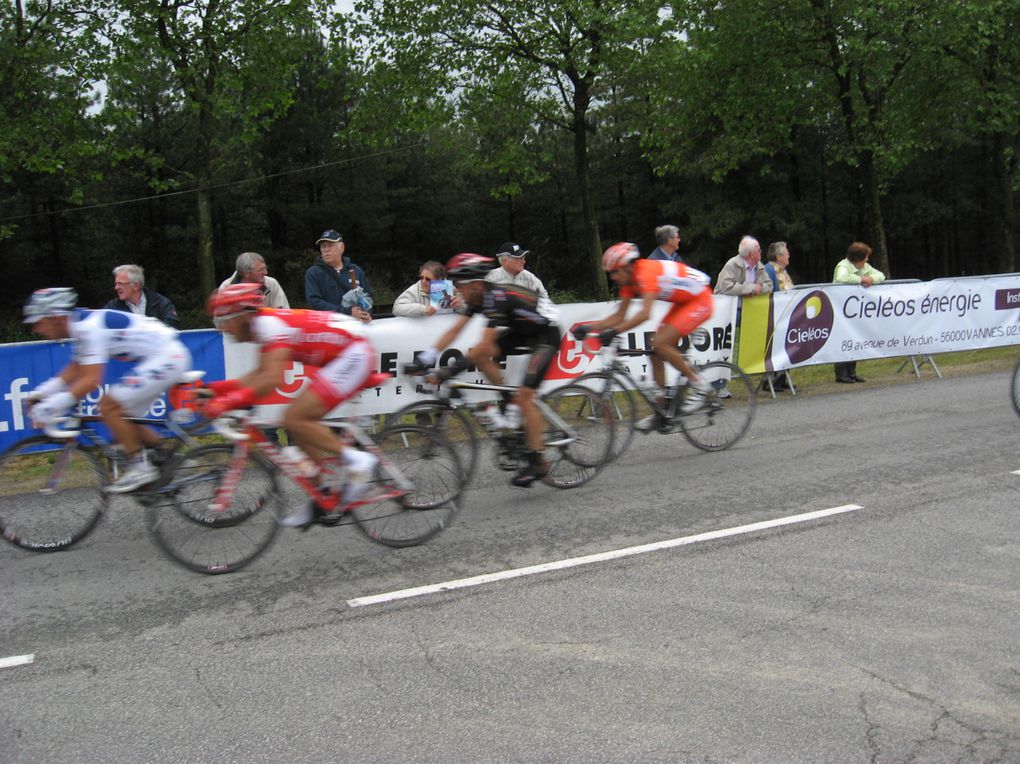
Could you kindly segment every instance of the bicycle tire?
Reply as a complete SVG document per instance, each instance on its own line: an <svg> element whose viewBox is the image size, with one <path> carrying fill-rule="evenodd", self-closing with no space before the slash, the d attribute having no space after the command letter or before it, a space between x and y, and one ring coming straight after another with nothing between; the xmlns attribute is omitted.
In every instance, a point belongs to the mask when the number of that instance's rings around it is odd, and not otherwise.
<svg viewBox="0 0 1020 764"><path fill-rule="evenodd" d="M480 435L475 420L461 409L450 406L438 401L420 401L409 404L390 416L389 425L413 424L418 426L435 428L457 453L465 473L465 482L470 482L474 475L477 467L480 448Z"/></svg>
<svg viewBox="0 0 1020 764"><path fill-rule="evenodd" d="M234 456L234 446L230 444L209 444L192 449L174 459L170 480L147 509L150 531L157 544L168 557L189 570L209 574L229 573L242 569L269 548L279 528L277 506L280 502L276 471L256 454L249 453L241 479L237 483L230 507L223 511L214 511L209 508Z"/></svg>
<svg viewBox="0 0 1020 764"><path fill-rule="evenodd" d="M1012 404L1017 415L1020 416L1020 361L1019 359L1013 371L1011 386Z"/></svg>
<svg viewBox="0 0 1020 764"><path fill-rule="evenodd" d="M681 429L690 443L699 449L710 452L725 450L738 442L748 430L756 412L756 393L749 377L738 367L730 362L710 362L698 368L699 375L710 382L711 388L703 406L691 414L680 414L677 418Z"/></svg>
<svg viewBox="0 0 1020 764"><path fill-rule="evenodd" d="M394 425L374 438L382 457L376 470L377 485L371 490L378 498L359 505L351 512L358 527L366 536L386 546L407 547L424 543L450 526L459 510L460 497L466 483L458 452L438 432L414 425ZM393 497L394 475L387 470L392 464L413 487L402 496Z"/></svg>
<svg viewBox="0 0 1020 764"><path fill-rule="evenodd" d="M105 460L94 448L82 448L78 442L57 441L46 436L34 436L13 444L0 457L0 534L9 542L28 551L51 552L66 549L84 538L93 530L108 508L110 497L103 489L109 483Z"/></svg>
<svg viewBox="0 0 1020 764"><path fill-rule="evenodd" d="M574 432L576 438L566 444L556 444L565 434L549 420L545 424L545 457L550 469L542 481L551 486L563 489L578 487L592 479L611 459L615 428L615 419L608 406L595 391L583 385L571 384L556 389L543 396L543 400Z"/></svg>
<svg viewBox="0 0 1020 764"><path fill-rule="evenodd" d="M637 430L635 426L642 418L652 413L652 409L637 389L635 381L626 375L616 371L599 371L583 375L574 380L573 384L591 387L606 403L615 420L615 426L613 444L610 454L610 461L619 458L629 447Z"/></svg>

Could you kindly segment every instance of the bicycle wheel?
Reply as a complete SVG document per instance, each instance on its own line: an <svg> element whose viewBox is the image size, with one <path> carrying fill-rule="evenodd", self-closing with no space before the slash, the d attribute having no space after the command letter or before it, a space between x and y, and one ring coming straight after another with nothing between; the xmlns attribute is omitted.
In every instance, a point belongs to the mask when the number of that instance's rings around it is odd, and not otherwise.
<svg viewBox="0 0 1020 764"><path fill-rule="evenodd" d="M1013 371L1011 386L1012 404L1018 416L1020 416L1020 360L1019 360Z"/></svg>
<svg viewBox="0 0 1020 764"><path fill-rule="evenodd" d="M694 413L678 415L680 427L691 444L704 451L719 451L731 447L746 433L754 416L756 408L756 396L754 387L749 378L739 367L727 362L713 362L699 368L699 375L710 383L711 389L703 406Z"/></svg>
<svg viewBox="0 0 1020 764"><path fill-rule="evenodd" d="M242 569L270 546L278 529L276 506L279 502L275 470L255 454L248 454L239 475L230 506L221 511L210 506L222 481L229 475L235 447L229 444L212 444L193 449L178 457L173 466L171 479L148 509L150 531L160 548L172 559L190 570L211 574L227 573Z"/></svg>
<svg viewBox="0 0 1020 764"><path fill-rule="evenodd" d="M472 417L459 408L454 408L437 401L421 401L410 404L391 415L391 425L410 424L437 430L451 447L455 448L465 473L465 482L470 482L476 469L479 450L479 431Z"/></svg>
<svg viewBox="0 0 1020 764"><path fill-rule="evenodd" d="M451 524L459 508L458 502L465 483L465 476L457 451L434 430L411 425L397 425L387 429L375 438L380 460L377 469L377 482L368 495L352 512L357 525L367 536L387 546L406 547L423 543L439 533ZM409 485L405 493L398 486Z"/></svg>
<svg viewBox="0 0 1020 764"><path fill-rule="evenodd" d="M626 451L633 439L635 432L635 424L644 417L651 414L652 410L647 401L637 389L633 380L622 374L614 372L601 371L584 375L574 380L573 384L588 387L599 394L608 407L615 423L613 443L610 453L610 460L615 460Z"/></svg>
<svg viewBox="0 0 1020 764"><path fill-rule="evenodd" d="M0 458L0 535L13 544L32 551L49 552L68 548L90 533L109 506L109 496L102 490L108 483L105 461L94 449L80 447L77 442L57 442L45 436L36 436L12 445Z"/></svg>
<svg viewBox="0 0 1020 764"><path fill-rule="evenodd" d="M598 394L588 387L572 384L553 390L542 398L545 403L567 428L563 429L555 419L547 418L545 436L545 457L550 469L543 482L558 488L574 488L592 479L610 459L614 440L615 418L608 405Z"/></svg>

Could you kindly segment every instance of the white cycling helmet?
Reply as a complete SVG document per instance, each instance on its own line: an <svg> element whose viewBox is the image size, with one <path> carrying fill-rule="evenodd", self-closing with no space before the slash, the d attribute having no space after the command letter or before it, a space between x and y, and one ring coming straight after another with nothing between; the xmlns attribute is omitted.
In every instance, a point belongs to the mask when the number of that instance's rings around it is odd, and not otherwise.
<svg viewBox="0 0 1020 764"><path fill-rule="evenodd" d="M72 288L64 287L37 289L27 300L23 309L24 323L34 323L42 318L51 316L68 315L76 306L78 297L76 291Z"/></svg>
<svg viewBox="0 0 1020 764"><path fill-rule="evenodd" d="M639 251L636 245L626 242L621 242L611 246L604 251L602 262L604 271L610 272L622 267L639 258Z"/></svg>

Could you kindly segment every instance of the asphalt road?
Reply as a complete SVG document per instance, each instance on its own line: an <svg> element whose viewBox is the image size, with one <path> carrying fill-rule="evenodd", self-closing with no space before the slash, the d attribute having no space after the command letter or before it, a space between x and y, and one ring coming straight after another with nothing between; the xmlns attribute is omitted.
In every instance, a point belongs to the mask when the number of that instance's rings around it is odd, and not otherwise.
<svg viewBox="0 0 1020 764"><path fill-rule="evenodd" d="M243 572L221 577L199 576L172 565L149 540L139 507L119 497L107 521L71 551L46 555L0 546L0 658L32 654L33 663L0 668L0 761L266 761L475 761L1020 762L1020 473L1020 422L1009 404L1007 372L874 389L864 385L762 405L749 437L728 453L699 454L678 435L641 437L621 461L580 490L512 489L501 472L476 483L456 524L426 546L398 551L375 545L351 527L282 532L275 546ZM355 598L727 529L844 505L861 508L830 517L384 604L352 607Z"/></svg>

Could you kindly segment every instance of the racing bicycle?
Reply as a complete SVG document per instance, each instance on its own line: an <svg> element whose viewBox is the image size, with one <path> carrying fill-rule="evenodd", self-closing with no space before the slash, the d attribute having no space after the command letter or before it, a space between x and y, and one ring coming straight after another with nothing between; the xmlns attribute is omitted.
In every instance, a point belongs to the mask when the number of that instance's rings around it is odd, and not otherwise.
<svg viewBox="0 0 1020 764"><path fill-rule="evenodd" d="M457 451L469 482L477 470L482 439L489 436L495 444L497 465L504 471L516 471L526 464L527 445L524 432L518 422L508 427L494 425L481 414L493 397L514 395L516 386L448 379L439 382L435 398L412 403L392 415L391 422L413 421L443 433L446 439ZM567 385L535 397L535 403L544 421L544 455L550 471L542 480L548 485L563 489L581 486L596 476L610 459L615 429L612 412L589 388ZM419 374L424 371L416 365L406 367L405 372ZM467 397L472 392L481 394L485 400Z"/></svg>
<svg viewBox="0 0 1020 764"><path fill-rule="evenodd" d="M104 489L117 478L124 466L123 453L112 443L99 416L70 416L45 429L43 434L28 437L10 446L0 457L0 535L10 543L29 551L49 552L67 549L90 534L108 510L111 495ZM151 503L168 482L167 467L180 453L181 449L199 446L197 436L209 423L189 408L187 400L204 371L191 371L168 391L169 413L165 420L132 418L128 421L155 427L166 436L161 447L152 453L153 462L162 469L158 481L128 495L143 503Z"/></svg>
<svg viewBox="0 0 1020 764"><path fill-rule="evenodd" d="M372 435L350 420L325 420L327 424L341 435L347 448L360 448L374 455L378 461L369 491L355 501L344 503L340 495L323 488L283 454L283 450L266 436L263 426L247 413L232 413L218 418L213 426L228 442L200 446L181 456L169 481L174 488L150 508L150 527L158 544L169 557L192 571L214 574L239 570L263 553L275 538L281 516L285 513L281 476L289 478L316 504L318 524L329 526L354 524L372 540L394 548L422 544L450 526L457 512L465 478L457 453L438 432L415 425L395 425ZM389 375L372 375L364 387L374 386ZM176 511L165 512L164 504L171 503Z"/></svg>
<svg viewBox="0 0 1020 764"><path fill-rule="evenodd" d="M688 414L683 411L684 402L692 389L686 380L681 380L668 388L666 405L659 405L652 394L641 385L622 358L630 356L649 356L651 351L621 349L618 338L598 350L602 369L579 376L573 384L591 388L613 413L617 426L613 450L613 459L622 454L632 441L638 422L649 415L653 416L656 432L667 433L680 429L691 444L704 451L719 451L729 448L739 441L748 430L756 412L756 392L748 376L737 365L723 361L716 361L700 364L688 355L688 360L702 378L710 382L710 390L703 405Z"/></svg>

